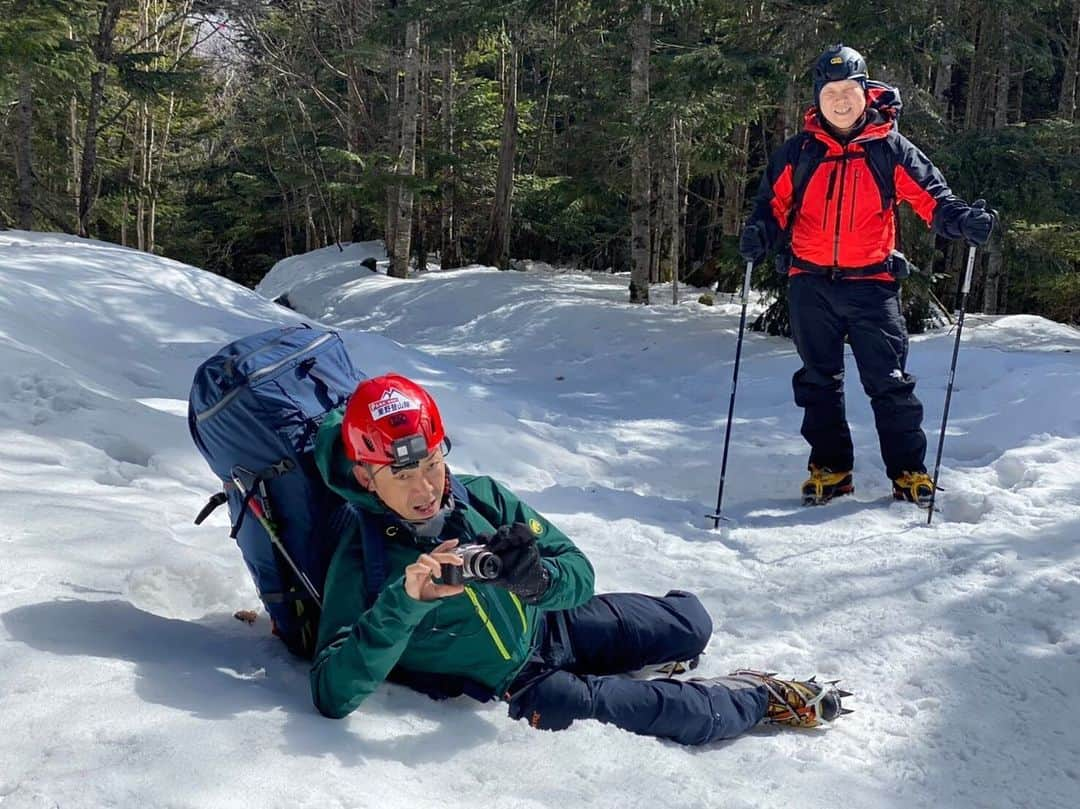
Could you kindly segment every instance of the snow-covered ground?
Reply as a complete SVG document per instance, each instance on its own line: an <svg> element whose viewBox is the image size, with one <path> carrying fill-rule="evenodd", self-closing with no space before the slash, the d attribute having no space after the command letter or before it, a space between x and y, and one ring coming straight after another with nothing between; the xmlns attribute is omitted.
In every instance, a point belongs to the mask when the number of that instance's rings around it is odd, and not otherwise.
<svg viewBox="0 0 1080 809"><path fill-rule="evenodd" d="M725 502L729 530L709 531L703 515L714 506L738 315L737 303L626 305L626 278L550 271L506 272L474 267L397 281L358 265L378 244L333 248L283 261L263 280L259 295L194 268L99 242L6 231L0 242L0 808L91 807L573 807L1037 807L1062 809L1080 804L1080 542L1080 332L1034 317L970 318L965 330L934 526L915 508L890 501L868 405L849 366L849 415L857 444L856 497L807 511L796 504L806 458L789 382L798 362L789 342L750 334L745 347ZM189 440L185 420L188 385L199 362L229 340L303 315L340 328L356 364L370 374L397 369L434 389L455 440L452 467L497 475L570 534L596 563L599 588L661 592L676 585L699 593L717 625L701 670L712 675L743 666L843 678L857 712L822 731L760 730L728 743L693 750L582 721L564 733L541 733L507 719L503 706L462 700L439 703L388 685L345 721L324 720L310 707L306 668L268 634L264 617L251 629L230 615L257 602L221 511L200 528L191 522L216 482ZM943 333L913 338L912 359L934 449L953 338ZM269 302L285 292L298 314Z"/></svg>

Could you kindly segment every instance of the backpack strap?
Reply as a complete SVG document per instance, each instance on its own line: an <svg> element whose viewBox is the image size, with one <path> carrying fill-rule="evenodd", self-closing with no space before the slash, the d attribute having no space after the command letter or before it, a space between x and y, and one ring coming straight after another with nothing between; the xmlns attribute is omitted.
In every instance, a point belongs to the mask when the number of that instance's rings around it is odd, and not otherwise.
<svg viewBox="0 0 1080 809"><path fill-rule="evenodd" d="M790 230L795 215L801 207L810 176L823 157L823 145L808 133L804 132L798 158L793 169L792 188L793 196L791 210L788 219L788 229Z"/></svg>
<svg viewBox="0 0 1080 809"><path fill-rule="evenodd" d="M892 209L894 221L895 249L901 250L901 239L899 209L895 186L895 169L897 164L894 133L898 130L894 128L883 138L866 142L864 146L868 167L878 187L882 200L882 211Z"/></svg>
<svg viewBox="0 0 1080 809"><path fill-rule="evenodd" d="M466 507L473 506L469 492L461 481L453 475L449 474L450 490L455 502L455 506Z"/></svg>
<svg viewBox="0 0 1080 809"><path fill-rule="evenodd" d="M370 607L377 597L387 578L387 553L382 535L391 521L363 510L346 501L341 503L334 511L327 523L327 529L332 536L340 537L352 530L359 530L361 542L366 606Z"/></svg>
<svg viewBox="0 0 1080 809"><path fill-rule="evenodd" d="M825 146L808 132L802 132L797 160L794 164L792 179L792 201L781 241L781 251L790 252L791 236L796 218L801 208L810 177L821 162L825 152Z"/></svg>
<svg viewBox="0 0 1080 809"><path fill-rule="evenodd" d="M387 515L378 515L346 504L346 512L334 515L343 529L353 520L360 533L364 574L365 597L368 608L373 604L386 581L388 561L384 537L386 530L395 522Z"/></svg>
<svg viewBox="0 0 1080 809"><path fill-rule="evenodd" d="M893 131L884 138L866 141L863 146L869 168L881 195L883 210L896 207L896 193L894 177L897 162L895 153Z"/></svg>

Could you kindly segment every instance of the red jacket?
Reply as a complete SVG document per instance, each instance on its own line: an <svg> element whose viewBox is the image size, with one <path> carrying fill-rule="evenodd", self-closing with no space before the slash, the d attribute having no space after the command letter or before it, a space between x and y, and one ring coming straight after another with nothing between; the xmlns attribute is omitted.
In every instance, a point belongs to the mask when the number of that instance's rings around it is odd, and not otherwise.
<svg viewBox="0 0 1080 809"><path fill-rule="evenodd" d="M958 221L969 207L953 195L941 174L926 156L895 129L900 105L898 93L884 85L869 88L865 126L845 146L823 126L814 107L805 114L804 132L790 139L771 156L757 196L751 220L763 224L768 247L777 245L787 228L793 204L793 179L802 150L812 148L815 159L791 231L792 275L807 272L831 273L852 279L893 280L883 265L896 245L895 202L907 202L928 225L949 238L959 237ZM866 152L869 148L885 150L885 165L893 166L892 182L895 199L885 197Z"/></svg>

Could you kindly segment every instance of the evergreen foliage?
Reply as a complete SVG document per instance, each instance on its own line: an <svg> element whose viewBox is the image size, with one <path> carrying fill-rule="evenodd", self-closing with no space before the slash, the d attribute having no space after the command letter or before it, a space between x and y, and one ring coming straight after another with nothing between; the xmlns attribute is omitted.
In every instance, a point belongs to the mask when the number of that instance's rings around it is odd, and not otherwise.
<svg viewBox="0 0 1080 809"><path fill-rule="evenodd" d="M979 3L968 0L923 0L877 4L839 0L745 3L728 0L665 0L651 4L648 102L630 102L631 30L643 4L637 0L518 0L514 2L393 0L0 0L0 225L86 233L192 262L251 285L280 257L346 240L388 238L400 224L395 201L407 196L413 254L438 253L445 267L468 263L481 255L499 216L497 178L511 169L510 255L624 273L631 267L631 189L643 143L648 146L650 276L734 290L743 274L734 244L768 154L798 129L812 96L808 68L823 47L841 38L867 55L872 77L899 85L906 103L901 128L935 160L962 198L985 197L1001 213L1001 238L983 253L972 298L974 310L1039 313L1075 323L1080 309L1080 237L1079 4L1073 0ZM920 329L940 301L951 307L965 251L933 239L920 221L903 216L903 251L932 275L905 282L910 327ZM414 165L405 165L402 114L412 99L417 108ZM767 295L783 296L783 285L767 265L754 278ZM759 326L784 331L782 297ZM506 150L504 120L512 103L517 122L514 148ZM414 55L405 45L406 24L420 21L420 48ZM406 87L407 64L416 65L416 88Z"/></svg>

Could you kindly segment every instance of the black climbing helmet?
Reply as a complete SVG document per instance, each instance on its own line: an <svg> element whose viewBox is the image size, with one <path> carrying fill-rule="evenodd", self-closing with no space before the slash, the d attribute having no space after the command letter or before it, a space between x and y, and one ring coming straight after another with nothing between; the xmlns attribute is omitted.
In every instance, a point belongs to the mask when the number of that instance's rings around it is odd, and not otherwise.
<svg viewBox="0 0 1080 809"><path fill-rule="evenodd" d="M849 79L858 81L865 88L868 77L866 61L860 53L852 48L839 43L830 47L819 57L814 66L813 75L815 104L819 104L819 97L822 87L829 82Z"/></svg>

